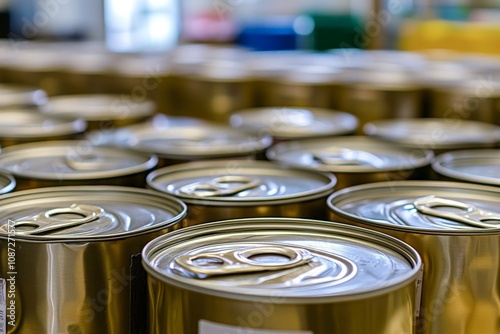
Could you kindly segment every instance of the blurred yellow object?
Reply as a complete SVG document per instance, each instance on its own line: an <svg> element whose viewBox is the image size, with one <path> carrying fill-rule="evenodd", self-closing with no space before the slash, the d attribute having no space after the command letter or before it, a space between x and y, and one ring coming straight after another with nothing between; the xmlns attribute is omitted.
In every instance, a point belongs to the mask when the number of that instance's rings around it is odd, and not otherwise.
<svg viewBox="0 0 500 334"><path fill-rule="evenodd" d="M424 21L410 20L406 20L402 23L399 44L400 49L408 51L447 50L438 54L438 59L450 59L454 57L453 52L464 53L475 53L500 55L500 24L477 22L456 22L440 20L430 20ZM437 57L434 52L431 58Z"/></svg>

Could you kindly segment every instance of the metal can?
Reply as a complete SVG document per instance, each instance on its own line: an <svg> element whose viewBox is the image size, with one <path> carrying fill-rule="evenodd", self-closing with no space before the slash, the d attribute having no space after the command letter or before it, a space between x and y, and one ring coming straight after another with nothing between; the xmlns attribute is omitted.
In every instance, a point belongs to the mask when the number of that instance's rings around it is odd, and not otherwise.
<svg viewBox="0 0 500 334"><path fill-rule="evenodd" d="M149 308L149 326L151 334L169 333L184 334L242 333L265 334L314 334L347 333L354 334L377 333L392 334L413 333L415 325L415 312L418 307L418 294L421 272L421 260L416 251L398 240L383 234L347 225L313 220L277 218L253 218L237 220L221 221L179 230L150 242L143 250L143 264L148 274Z"/></svg>
<svg viewBox="0 0 500 334"><path fill-rule="evenodd" d="M500 141L500 127L489 123L480 122L457 119L427 118L429 119L407 119L403 120L391 119L375 121L365 125L363 130L366 135L387 141L396 142L404 147L433 150L436 155L449 151L454 150L474 148L495 148Z"/></svg>
<svg viewBox="0 0 500 334"><path fill-rule="evenodd" d="M196 162L168 167L156 170L149 174L147 178L148 186L159 191L176 196L188 205L189 213L186 219L187 225L193 225L210 221L239 218L271 216L282 217L294 217L318 219L325 219L327 212L324 201L333 190L336 180L333 175L289 168L268 162L255 161L222 160L213 162Z"/></svg>
<svg viewBox="0 0 500 334"><path fill-rule="evenodd" d="M29 107L33 107L35 108L46 103L47 99L46 93L42 90L26 86L9 84L0 84L0 109L22 108Z"/></svg>
<svg viewBox="0 0 500 334"><path fill-rule="evenodd" d="M236 112L231 116L230 121L231 126L237 128L242 128L251 131L257 132L261 131L270 134L273 138L275 142L298 139L344 135L350 134L356 130L358 122L355 116L344 112L326 109L310 108L268 108L270 107L241 110Z"/></svg>
<svg viewBox="0 0 500 334"><path fill-rule="evenodd" d="M475 183L496 186L500 186L500 150L491 150L483 149L481 150L468 150L449 152L438 156L432 163L432 168L438 179L458 181Z"/></svg>
<svg viewBox="0 0 500 334"><path fill-rule="evenodd" d="M147 154L114 147L94 147L87 141L76 141L50 141L39 143L31 143L11 146L3 150L0 156L0 169L14 175L17 181L17 190L31 189L40 187L53 186L85 185L89 184L98 185L124 185L140 187L145 186L145 178L150 169L156 166L158 159L155 155Z"/></svg>
<svg viewBox="0 0 500 334"><path fill-rule="evenodd" d="M53 140L76 139L79 135L85 131L86 123L83 119L77 119L62 117L55 117L43 114L35 110L25 109L0 109L0 117L2 120L0 124L0 145L3 147L30 142L35 142Z"/></svg>
<svg viewBox="0 0 500 334"><path fill-rule="evenodd" d="M498 288L500 284L500 237L499 188L454 182L422 181L399 181L390 183L373 183L345 189L333 194L328 200L332 220L369 228L392 235L414 247L421 254L424 264L423 291L417 333L432 334L473 334L477 333L496 334L500 332L500 309Z"/></svg>
<svg viewBox="0 0 500 334"><path fill-rule="evenodd" d="M353 185L372 182L402 180L414 178L426 178L428 174L428 168L434 156L432 151L416 149L407 149L391 143L379 142L365 136L351 136L347 137L339 137L328 139L320 139L296 141L292 141L275 145L269 149L266 154L269 160L278 162L297 167L304 168L320 172L333 172L338 180L336 187L337 190Z"/></svg>
<svg viewBox="0 0 500 334"><path fill-rule="evenodd" d="M2 195L0 201L0 285L3 289L0 326L7 333L113 333L121 334L144 333L146 311L147 287L142 279L145 274L141 266L140 251L149 241L171 230L182 220L186 213L186 206L176 199L148 190L124 187L85 186L45 188Z"/></svg>
<svg viewBox="0 0 500 334"><path fill-rule="evenodd" d="M83 94L79 95L64 95L51 97L46 105L42 107L42 111L50 115L72 117L85 119L88 125L87 130L108 130L106 129L121 127L141 122L151 117L155 111L155 104L150 100L143 98L137 99L132 96L128 95L98 94Z"/></svg>
<svg viewBox="0 0 500 334"><path fill-rule="evenodd" d="M13 176L9 174L4 173L0 173L0 195L8 193L14 190L16 186L16 182Z"/></svg>
<svg viewBox="0 0 500 334"><path fill-rule="evenodd" d="M263 158L265 149L272 145L272 137L264 133L253 133L234 129L228 126L217 125L212 123L202 122L198 124L190 124L175 126L143 126L131 127L124 131L117 132L118 136L116 141L116 145L128 147L141 152L147 152L158 155L160 159L159 167L192 161L234 158L247 159L258 159Z"/></svg>

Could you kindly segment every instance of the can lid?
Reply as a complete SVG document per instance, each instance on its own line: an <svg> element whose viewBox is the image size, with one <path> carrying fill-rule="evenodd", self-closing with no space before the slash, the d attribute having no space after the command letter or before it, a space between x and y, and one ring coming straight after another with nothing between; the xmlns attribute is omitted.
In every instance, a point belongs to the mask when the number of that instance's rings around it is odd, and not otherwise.
<svg viewBox="0 0 500 334"><path fill-rule="evenodd" d="M494 187L482 186L464 183L454 182L422 181L395 181L393 182L381 182L356 186L344 189L331 195L327 202L331 211L350 220L359 221L374 226L420 233L439 234L500 234L500 188Z"/></svg>
<svg viewBox="0 0 500 334"><path fill-rule="evenodd" d="M121 238L166 228L179 222L186 214L186 206L180 201L172 197L149 190L128 187L94 186L82 186L80 187L64 187L44 188L15 192L11 194L1 196L0 205L0 238L4 238L8 235L17 239L39 242L47 241L56 242L95 240Z"/></svg>
<svg viewBox="0 0 500 334"><path fill-rule="evenodd" d="M75 119L71 118L50 116L39 112L35 110L23 109L0 109L0 117L2 121L0 124L0 138L40 138L67 135L80 133L84 131L86 127L86 122L81 119Z"/></svg>
<svg viewBox="0 0 500 334"><path fill-rule="evenodd" d="M433 170L444 176L460 180L477 183L500 186L500 149L490 150L482 149L484 150L467 150L450 152L440 155L433 161L432 166Z"/></svg>
<svg viewBox="0 0 500 334"><path fill-rule="evenodd" d="M0 84L0 109L6 108L10 108L24 106L39 106L45 104L47 101L47 95L43 90L24 86L8 84Z"/></svg>
<svg viewBox="0 0 500 334"><path fill-rule="evenodd" d="M365 124L363 131L367 135L390 141L395 141L406 147L429 149L451 149L485 147L494 147L500 140L500 127L489 123L458 119L432 118L425 119L392 119L375 121Z"/></svg>
<svg viewBox="0 0 500 334"><path fill-rule="evenodd" d="M391 143L380 142L364 136L349 136L335 138L294 141L276 144L265 152L269 160L278 161L290 165L322 171L349 173L362 173L384 171L390 171L419 168L429 165L434 155L431 151L404 148Z"/></svg>
<svg viewBox="0 0 500 334"><path fill-rule="evenodd" d="M290 303L302 302L307 303L328 300L352 300L385 293L392 291L416 278L422 263L417 253L411 247L396 239L380 233L348 225L310 220L275 218L250 218L209 223L176 231L166 237L162 236L150 242L143 250L143 263L149 274L164 282L202 293L236 299L258 299L264 297L285 297L279 302Z"/></svg>
<svg viewBox="0 0 500 334"><path fill-rule="evenodd" d="M75 141L52 141L15 145L5 148L0 157L0 168L18 177L51 180L88 180L119 177L147 171L155 166L159 160L156 156L114 147L94 147L87 141Z"/></svg>
<svg viewBox="0 0 500 334"><path fill-rule="evenodd" d="M159 169L149 174L147 178L148 185L152 188L178 197L188 203L194 202L199 203L201 198L204 205L250 205L263 202L273 204L294 202L326 196L333 191L337 179L331 174L326 174L303 170L292 169L272 163L259 161L223 160L221 161L199 162L186 163Z"/></svg>
<svg viewBox="0 0 500 334"><path fill-rule="evenodd" d="M263 131L269 133L273 138L285 140L289 139L315 137L333 135L339 135L352 133L358 127L358 121L356 117L348 113L326 109L308 108L257 108L241 110L234 113L230 119L231 126L238 128L239 127L253 131Z"/></svg>
<svg viewBox="0 0 500 334"><path fill-rule="evenodd" d="M135 128L131 130L125 141L124 145L140 151L155 153L162 157L177 159L193 160L206 158L236 156L246 155L262 151L271 145L272 139L269 135L248 133L243 131L234 129L228 126L219 126L206 123L189 126L175 127L169 128L167 132L161 129L141 129Z"/></svg>
<svg viewBox="0 0 500 334"><path fill-rule="evenodd" d="M88 121L113 120L127 119L139 117L147 117L153 115L155 108L154 102L147 100L135 101L133 97L125 95L99 94L93 94L83 95L69 95L55 96L50 98L47 103L42 109L43 112L53 115L58 115L78 118L82 118Z"/></svg>

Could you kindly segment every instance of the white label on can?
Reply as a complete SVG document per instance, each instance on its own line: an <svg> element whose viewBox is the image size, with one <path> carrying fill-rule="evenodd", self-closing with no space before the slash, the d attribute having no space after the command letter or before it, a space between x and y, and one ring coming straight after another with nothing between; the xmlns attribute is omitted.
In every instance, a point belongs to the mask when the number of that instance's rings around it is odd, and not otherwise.
<svg viewBox="0 0 500 334"><path fill-rule="evenodd" d="M6 290L6 280L2 278L0 278L0 334L6 334L6 330L7 318L6 320L7 313Z"/></svg>
<svg viewBox="0 0 500 334"><path fill-rule="evenodd" d="M224 325L211 322L204 320L199 320L199 329L198 334L315 334L311 331L301 331L279 330L271 330L255 329L250 327L236 326Z"/></svg>

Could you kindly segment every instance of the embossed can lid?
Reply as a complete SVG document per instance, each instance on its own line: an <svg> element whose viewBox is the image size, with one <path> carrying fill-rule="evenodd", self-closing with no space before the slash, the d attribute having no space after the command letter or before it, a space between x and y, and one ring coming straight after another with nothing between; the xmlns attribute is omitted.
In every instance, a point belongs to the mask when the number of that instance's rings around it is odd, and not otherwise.
<svg viewBox="0 0 500 334"><path fill-rule="evenodd" d="M188 228L174 232L166 238L162 236L150 242L143 250L143 263L149 274L164 282L199 292L236 299L283 297L284 303L315 302L319 300L348 300L386 293L409 282L417 276L421 266L421 261L417 253L411 247L396 239L380 233L348 225L311 220L279 218L250 218L209 223Z"/></svg>

